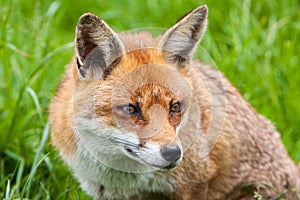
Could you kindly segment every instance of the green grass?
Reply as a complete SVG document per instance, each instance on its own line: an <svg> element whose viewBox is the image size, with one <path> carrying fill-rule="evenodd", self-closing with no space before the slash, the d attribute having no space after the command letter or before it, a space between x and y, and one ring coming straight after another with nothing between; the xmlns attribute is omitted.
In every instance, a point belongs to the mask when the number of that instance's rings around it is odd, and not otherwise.
<svg viewBox="0 0 300 200"><path fill-rule="evenodd" d="M0 157L0 199L26 198L31 199L87 199L88 197L78 188L78 184L51 145L49 138L49 128L47 123L48 105L62 76L65 64L72 58L74 31L78 17L85 12L93 12L100 16L117 31L123 31L136 28L147 27L159 27L166 28L170 26L183 14L200 4L205 3L209 5L209 25L207 33L201 44L218 67L241 92L248 101L261 113L271 120L282 134L283 141L289 153L294 160L300 161L300 65L299 61L300 49L300 4L298 0L273 0L215 1L211 0L203 1L164 1L160 0L138 1L77 1L49 0L31 1L9 0L0 2ZM211 62L207 55L200 56L204 61Z"/></svg>

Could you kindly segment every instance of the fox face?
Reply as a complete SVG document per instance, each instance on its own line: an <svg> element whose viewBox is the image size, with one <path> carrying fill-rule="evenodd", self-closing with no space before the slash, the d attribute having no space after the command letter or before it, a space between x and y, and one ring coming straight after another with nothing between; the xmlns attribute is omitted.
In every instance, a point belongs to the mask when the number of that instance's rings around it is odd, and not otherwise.
<svg viewBox="0 0 300 200"><path fill-rule="evenodd" d="M170 69L164 70L159 69L163 66L152 65L139 66L139 68L130 73L115 86L112 90L111 99L107 101L98 101L99 96L95 97L95 108L96 120L100 127L105 126L101 124L112 124L109 139L112 143L109 147L117 146L122 151L121 154L128 156L129 160L133 160L145 165L160 169L170 169L178 165L182 159L183 151L181 143L178 137L180 129L184 124L188 114L191 96L187 82L186 84L186 90L176 90L172 91L159 76L154 76L150 79L146 80L145 76L149 74L158 73L165 74L166 71L175 80L170 84L176 85L176 78L179 74ZM96 93L103 94L102 89L107 87L100 85ZM115 129L123 133L114 136ZM106 114L104 111L107 107L109 108ZM106 121L108 115L110 122Z"/></svg>
<svg viewBox="0 0 300 200"><path fill-rule="evenodd" d="M180 137L181 128L185 126L189 113L191 103L193 98L191 85L186 78L187 70L192 55L205 30L207 9L205 5L192 12L158 38L153 38L148 32L137 33L132 41L132 34L116 34L104 21L92 14L86 14L81 17L77 25L75 41L75 47L77 66L76 81L73 96L74 122L74 129L82 147L82 151L86 151L99 161L110 167L124 171L137 172L170 170L177 166L182 160L184 150Z"/></svg>

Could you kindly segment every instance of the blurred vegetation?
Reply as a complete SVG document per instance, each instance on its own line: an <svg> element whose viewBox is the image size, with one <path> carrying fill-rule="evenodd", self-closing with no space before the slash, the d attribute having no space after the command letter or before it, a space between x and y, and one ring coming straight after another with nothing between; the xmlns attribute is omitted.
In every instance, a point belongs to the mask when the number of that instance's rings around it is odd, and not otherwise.
<svg viewBox="0 0 300 200"><path fill-rule="evenodd" d="M144 27L156 27L167 28L174 24L180 16L199 5L204 3L209 6L209 27L201 45L206 51L208 55L199 53L199 57L208 62L214 61L214 65L225 74L228 78L241 92L248 101L261 113L271 120L282 134L283 141L291 157L296 161L300 161L300 67L299 63L300 47L300 2L296 0L273 0L215 1L211 0L171 1L154 0L142 1L89 0L85 1L51 0L24 1L18 0L0 1L0 155L0 199L26 198L31 199L89 199L79 188L78 184L51 145L49 138L49 128L47 123L48 105L62 76L65 66L72 57L75 26L80 15L86 12L92 12L103 18L115 31L122 31Z"/></svg>

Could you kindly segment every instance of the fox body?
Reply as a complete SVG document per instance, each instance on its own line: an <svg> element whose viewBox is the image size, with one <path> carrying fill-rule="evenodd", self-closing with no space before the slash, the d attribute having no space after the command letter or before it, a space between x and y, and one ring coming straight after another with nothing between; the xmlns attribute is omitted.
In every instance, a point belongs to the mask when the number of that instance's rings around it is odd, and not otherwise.
<svg viewBox="0 0 300 200"><path fill-rule="evenodd" d="M92 14L85 14L80 18L76 29L75 46L75 57L67 67L64 78L50 106L50 119L53 143L60 152L62 157L72 169L86 192L97 199L144 199L148 197L154 199L252 199L254 192L258 191L266 199L273 199L282 194L288 199L296 199L300 188L300 177L298 168L289 157L281 141L280 136L271 123L253 109L240 94L218 71L192 59L193 54L205 31L208 8L204 5L193 10L180 19L176 24L155 39L148 32L116 34L103 20Z"/></svg>

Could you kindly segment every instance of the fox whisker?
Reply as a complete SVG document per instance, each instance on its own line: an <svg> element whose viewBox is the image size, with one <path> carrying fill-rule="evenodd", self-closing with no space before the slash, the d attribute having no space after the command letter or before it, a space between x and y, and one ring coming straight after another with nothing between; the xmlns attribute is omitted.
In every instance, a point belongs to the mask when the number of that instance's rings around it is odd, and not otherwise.
<svg viewBox="0 0 300 200"><path fill-rule="evenodd" d="M136 148L140 148L137 146L139 145L129 141L127 141L123 139L112 137L108 139L115 144L124 146L128 146Z"/></svg>

